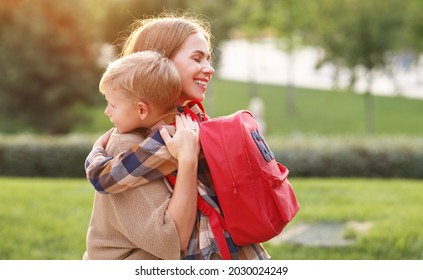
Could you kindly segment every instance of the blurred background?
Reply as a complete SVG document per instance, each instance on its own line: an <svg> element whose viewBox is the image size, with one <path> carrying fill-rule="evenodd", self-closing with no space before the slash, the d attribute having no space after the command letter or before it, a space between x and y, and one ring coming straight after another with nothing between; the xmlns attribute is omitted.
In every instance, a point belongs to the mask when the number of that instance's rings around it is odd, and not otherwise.
<svg viewBox="0 0 423 280"><path fill-rule="evenodd" d="M98 83L107 63L118 55L124 38L128 35L134 20L167 12L193 12L210 21L213 35L213 63L216 73L207 91L205 106L209 116L228 114L240 109L249 109L255 114L277 158L289 168L303 210L292 223L302 227L275 244L269 242L266 247L278 259L349 259L423 259L422 183L423 173L423 2L419 0L318 0L174 0L78 0L66 1L44 0L1 0L0 9L0 238L9 242L0 243L0 259L79 259L84 249L84 240L92 203L92 189L84 178L83 162L96 138L112 126L103 112L106 104L98 89ZM300 236L321 223L331 225L323 229L341 229L341 237L355 242L333 247L310 247L288 236ZM368 226L365 234L353 227L343 227L357 221ZM331 239L329 231L323 231L321 239ZM392 227L404 229L400 232L391 231Z"/></svg>
<svg viewBox="0 0 423 280"><path fill-rule="evenodd" d="M119 53L122 40L130 33L130 26L135 19L156 15L164 11L191 11L203 16L211 21L214 38L214 63L216 70L216 79L245 81L249 83L246 101L262 92L254 84L270 84L283 86L273 93L280 95L279 111L293 118L303 105L298 104L296 87L332 90L344 89L365 94L365 111L356 113L366 121L358 132L383 133L386 129L382 123L379 131L376 123L377 105L371 96L378 93L411 98L422 98L421 53L423 49L423 22L421 18L422 3L416 0L398 1L392 0L382 3L375 1L338 1L332 0L314 1L262 0L258 1L234 0L195 1L185 0L174 1L98 0L77 0L62 2L46 0L27 1L23 0L4 0L0 5L1 26L0 97L1 114L0 131L6 133L68 134L76 130L86 132L101 131L108 127L97 123L101 117L93 114L95 106L105 106L97 87L100 76L106 64ZM214 91L211 87L208 108L211 114L228 113L212 102ZM271 126L270 132L292 132L292 128L275 128ZM310 132L303 124L297 123L296 131ZM239 107L249 105L242 100L234 102ZM317 125L312 130L319 133L321 128Z"/></svg>

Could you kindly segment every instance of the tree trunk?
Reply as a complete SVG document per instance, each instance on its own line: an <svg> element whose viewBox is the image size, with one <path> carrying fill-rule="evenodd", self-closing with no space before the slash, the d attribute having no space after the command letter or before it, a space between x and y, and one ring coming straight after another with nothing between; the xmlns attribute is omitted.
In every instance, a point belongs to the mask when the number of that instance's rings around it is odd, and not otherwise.
<svg viewBox="0 0 423 280"><path fill-rule="evenodd" d="M374 97L371 92L371 88L373 80L372 75L372 73L368 73L368 77L367 81L368 85L368 88L365 94L364 101L365 99L365 108L366 128L366 133L371 135L375 133L376 129L375 124L375 112Z"/></svg>
<svg viewBox="0 0 423 280"><path fill-rule="evenodd" d="M288 116L292 116L296 114L296 101L294 81L294 77L293 77L295 72L294 69L295 64L294 57L292 51L288 51L289 59L287 74L288 75L286 89L286 112Z"/></svg>
<svg viewBox="0 0 423 280"><path fill-rule="evenodd" d="M375 114L374 97L369 90L365 94L365 106L366 110L365 114L366 122L366 133L371 135L375 133Z"/></svg>

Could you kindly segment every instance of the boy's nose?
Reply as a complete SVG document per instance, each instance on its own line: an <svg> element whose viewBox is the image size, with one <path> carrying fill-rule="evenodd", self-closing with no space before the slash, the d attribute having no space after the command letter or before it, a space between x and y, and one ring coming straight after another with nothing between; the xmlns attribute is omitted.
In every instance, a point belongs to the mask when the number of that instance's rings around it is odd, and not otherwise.
<svg viewBox="0 0 423 280"><path fill-rule="evenodd" d="M105 115L109 116L109 106L106 106L105 110L104 111Z"/></svg>

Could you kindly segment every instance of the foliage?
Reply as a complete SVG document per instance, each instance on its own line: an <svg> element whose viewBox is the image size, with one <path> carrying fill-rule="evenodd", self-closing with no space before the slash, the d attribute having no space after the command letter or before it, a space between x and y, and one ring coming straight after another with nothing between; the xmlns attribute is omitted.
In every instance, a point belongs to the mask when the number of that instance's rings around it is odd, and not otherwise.
<svg viewBox="0 0 423 280"><path fill-rule="evenodd" d="M309 1L299 0L283 0L279 1L265 0L257 1L235 0L233 8L229 13L233 15L234 21L234 25L240 31L244 32L247 38L253 38L263 36L272 36L282 41L279 46L290 52L301 42L306 30L310 27L310 21L311 17L309 14L313 11L312 6Z"/></svg>
<svg viewBox="0 0 423 280"><path fill-rule="evenodd" d="M95 140L90 137L76 135L66 136L44 137L40 136L36 137L32 135L19 135L21 136L0 137L0 170L1 175L18 176L25 176L29 177L33 176L50 177L85 177L84 166L84 162Z"/></svg>
<svg viewBox="0 0 423 280"><path fill-rule="evenodd" d="M311 137L307 138L299 137L294 137L288 140L280 140L276 143L272 144L276 158L289 167L291 176L298 177L346 177L391 178L399 177L406 178L423 178L423 140L420 138L397 138L393 137L385 138L381 137L365 138L358 139L345 137Z"/></svg>
<svg viewBox="0 0 423 280"><path fill-rule="evenodd" d="M301 205L300 211L285 231L296 225L303 223L334 222L344 222L352 220L372 223L372 227L366 235L358 235L355 244L342 247L314 247L285 243L277 245L268 242L264 244L274 260L324 260L333 259L362 260L421 259L423 248L421 225L423 221L421 181L408 180L366 179L355 179L293 178L291 181ZM7 260L80 260L85 250L85 239L92 206L93 191L86 179L61 179L0 177L0 238L9 242L0 242L0 259Z"/></svg>
<svg viewBox="0 0 423 280"><path fill-rule="evenodd" d="M326 0L319 2L315 27L316 34L314 43L323 48L325 53L321 63L330 62L340 67L344 67L354 72L356 67L362 66L369 72L378 69L386 69L388 62L388 58L387 54L397 47L405 17L403 1L393 0L381 2L376 0L364 1L353 0L343 1Z"/></svg>
<svg viewBox="0 0 423 280"><path fill-rule="evenodd" d="M405 50L413 51L415 61L418 63L420 62L420 55L423 51L423 42L422 38L423 30L423 16L421 12L423 8L423 2L419 0L407 0L408 5L405 6L406 12L405 24L403 30L403 39L402 41L406 46Z"/></svg>
<svg viewBox="0 0 423 280"><path fill-rule="evenodd" d="M91 29L94 25L90 20L89 11L82 0L69 2L64 1L42 0L33 1L25 0L17 1L7 0L0 3L0 51L2 55L0 62L0 102L2 110L0 114L13 124L14 120L31 128L37 132L53 133L68 133L76 123L86 120L79 109L89 104L94 104L97 99L97 82L99 78L99 72L96 64L95 29Z"/></svg>
<svg viewBox="0 0 423 280"><path fill-rule="evenodd" d="M272 2L275 2L270 0L254 1L253 2L245 0L235 0L233 7L229 12L236 28L245 34L242 34L248 38L252 38L261 36L266 32L269 27L269 22L270 18L267 13L269 12L272 13Z"/></svg>

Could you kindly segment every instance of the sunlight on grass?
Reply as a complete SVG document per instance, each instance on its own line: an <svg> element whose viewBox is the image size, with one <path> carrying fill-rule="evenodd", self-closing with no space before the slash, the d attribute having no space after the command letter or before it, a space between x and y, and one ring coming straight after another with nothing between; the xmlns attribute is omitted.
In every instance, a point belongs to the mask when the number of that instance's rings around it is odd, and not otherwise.
<svg viewBox="0 0 423 280"><path fill-rule="evenodd" d="M302 223L339 222L355 221L372 223L371 229L364 235L358 235L355 244L341 247L323 247L284 243L276 244L264 243L273 259L302 259L306 260L321 259L423 259L423 193L421 180L350 179L304 178L292 178L291 181L301 205L300 211L286 229ZM93 193L91 186L83 179L10 178L4 177L0 179L0 239L0 259L81 259L85 248L85 236L91 212ZM350 231L348 237L355 237Z"/></svg>
<svg viewBox="0 0 423 280"><path fill-rule="evenodd" d="M0 242L0 259L80 259L85 249L85 234L88 224L92 199L92 192L85 180L49 179L34 179L0 178L0 198L2 202L0 205L1 237L4 242Z"/></svg>
<svg viewBox="0 0 423 280"><path fill-rule="evenodd" d="M277 245L265 244L269 251L277 259L411 259L423 259L423 253L423 207L422 180L348 179L341 178L327 179L306 178L308 179L291 179L301 206L300 211L293 221L286 229L300 223L316 223L328 221L343 222L351 221L372 222L372 228L363 236L358 236L357 242L351 246L329 248L315 247L309 247L296 244L284 244Z"/></svg>

